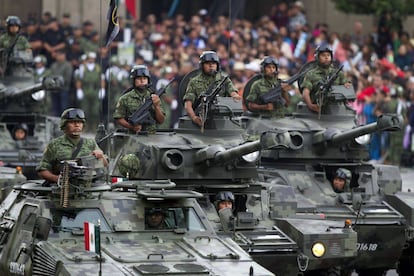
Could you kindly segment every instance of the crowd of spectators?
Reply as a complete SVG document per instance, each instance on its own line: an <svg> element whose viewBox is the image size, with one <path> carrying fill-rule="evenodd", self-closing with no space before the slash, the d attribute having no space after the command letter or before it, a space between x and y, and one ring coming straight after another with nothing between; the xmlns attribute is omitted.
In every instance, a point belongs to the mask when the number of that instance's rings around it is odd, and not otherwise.
<svg viewBox="0 0 414 276"><path fill-rule="evenodd" d="M120 32L109 48L102 46L104 44L92 22L87 20L80 26L73 26L70 20L70 14L64 14L59 21L48 12L44 13L39 23L32 19L27 21L23 29L32 46L34 56L43 55L46 59L46 68L54 64L58 51L64 51L67 59L72 65L73 71L67 106L79 105L86 94L82 86L76 83L88 68L94 53L96 57L93 61L101 77L93 80L100 83L95 87L96 103L103 102L103 108L92 116L102 116L112 122L112 111L118 97L129 85L128 74L132 65L117 58L118 46L123 42L130 30L134 64L146 64L150 70L154 87L158 87L175 76L177 81L190 71L198 68L199 56L204 50L215 50L220 58L221 68L230 74L232 80L242 94L245 83L254 75L260 72L260 61L266 56L274 56L279 62L279 78L286 79L293 75L303 64L314 59L314 48L323 42L331 44L335 60L343 65L347 77L352 80L358 98L352 105L357 112L359 124L370 123L383 113L391 112L400 114L404 117L406 128L400 135L377 134L370 146L370 159L374 162L400 163L400 159L392 156L401 155L404 149L411 151L414 145L411 141L411 128L414 128L414 78L413 74L414 42L410 35L399 26L391 25L386 13L381 18L375 31L359 22L355 22L352 33L341 33L330 29L328 24L321 22L312 26L308 23L303 3L299 1L289 4L279 0L268 13L255 22L243 19L230 19L224 15L213 19L204 9L187 20L180 14L169 17L158 18L151 14L140 20L126 24L120 19ZM166 96L170 113L164 127L174 127L182 113L182 103L176 92ZM294 105L300 98L300 94L294 87L290 92ZM98 122L101 118L92 118L92 122Z"/></svg>

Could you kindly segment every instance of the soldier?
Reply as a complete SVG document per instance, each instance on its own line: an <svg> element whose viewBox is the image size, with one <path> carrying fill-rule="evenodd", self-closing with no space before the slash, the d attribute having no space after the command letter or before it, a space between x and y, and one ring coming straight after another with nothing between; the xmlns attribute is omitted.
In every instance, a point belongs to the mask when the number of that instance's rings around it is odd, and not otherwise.
<svg viewBox="0 0 414 276"><path fill-rule="evenodd" d="M146 215L146 223L148 228L151 229L163 229L168 228L166 223L165 220L166 215L165 210L164 210L160 208L153 208L149 210Z"/></svg>
<svg viewBox="0 0 414 276"><path fill-rule="evenodd" d="M186 92L183 98L185 107L187 114L196 125L202 126L203 123L199 115L194 113L194 104L197 100L201 94L207 90L210 84L214 82L219 81L227 75L220 70L220 62L217 54L213 51L205 51L201 54L199 62L201 73L197 75L189 81L187 87ZM225 96L231 96L235 101L239 101L241 97L238 93L237 89L231 81L229 78L224 85Z"/></svg>
<svg viewBox="0 0 414 276"><path fill-rule="evenodd" d="M349 170L342 168L338 168L335 174L335 176L332 182L332 184L333 188L336 193L340 193L344 192L347 187L349 187L351 178L351 173Z"/></svg>
<svg viewBox="0 0 414 276"><path fill-rule="evenodd" d="M86 56L85 64L79 66L79 68L76 72L75 76L75 83L77 99L79 102L82 109L89 111L89 130L95 129L99 122L99 117L100 105L96 103L98 103L98 98L103 100L105 92L105 78L102 72L100 65L96 63L96 52L89 52Z"/></svg>
<svg viewBox="0 0 414 276"><path fill-rule="evenodd" d="M233 206L235 199L234 195L232 192L228 191L221 191L215 195L215 204L217 211L219 211L226 208L231 208L229 209L233 210Z"/></svg>
<svg viewBox="0 0 414 276"><path fill-rule="evenodd" d="M7 32L0 36L0 49L9 49L10 52L15 50L22 51L28 50L26 51L31 51L31 47L26 37L20 34L21 26L21 21L19 17L15 16L8 16L6 20L7 28Z"/></svg>
<svg viewBox="0 0 414 276"><path fill-rule="evenodd" d="M7 28L7 32L0 36L0 74L4 74L7 70L8 63L10 62L9 58L15 54L20 51L25 51L25 54L31 58L32 58L31 46L26 37L20 34L21 26L21 21L19 17L15 16L8 16L6 20Z"/></svg>
<svg viewBox="0 0 414 276"><path fill-rule="evenodd" d="M289 85L285 83L282 83L280 79L278 79L278 61L273 57L269 56L265 57L261 63L261 71L262 77L253 83L251 87L250 92L246 99L248 102L248 106L249 110L267 115L274 117L283 117L286 112L286 108L289 103L289 96L287 92ZM264 104L262 100L261 96L265 94L274 88L279 86L283 87L282 88L282 95L284 102L281 100L276 102Z"/></svg>
<svg viewBox="0 0 414 276"><path fill-rule="evenodd" d="M321 107L317 104L317 95L320 85L321 81L332 75L335 69L332 63L333 57L333 52L329 45L321 44L316 48L315 53L315 60L317 61L317 65L306 73L303 81L301 84L303 98L305 102L310 110L316 112L320 112ZM339 75L334 82L335 85L343 85L347 88L351 88L351 82L347 80L343 72L339 72ZM327 100L323 99L322 103L325 103Z"/></svg>
<svg viewBox="0 0 414 276"><path fill-rule="evenodd" d="M17 141L21 141L26 139L28 134L28 129L29 131L27 124L23 123L17 125L13 128L12 133L13 139Z"/></svg>
<svg viewBox="0 0 414 276"><path fill-rule="evenodd" d="M152 101L152 108L150 109L150 113L153 119L155 119L156 123L161 124L164 122L165 116L164 110L163 110L159 96L153 93L152 89L150 88L151 82L151 75L146 65L135 65L130 72L130 80L133 87L120 97L117 103L113 117L120 125L129 130L130 133L138 133L141 131L147 131L150 133L155 133L157 124L150 122L142 124L133 125L128 122L128 117L132 115L137 110L142 106L147 98L151 97Z"/></svg>
<svg viewBox="0 0 414 276"><path fill-rule="evenodd" d="M85 114L83 110L75 108L67 108L61 115L60 127L63 131L64 135L54 139L47 145L44 154L40 163L36 169L40 177L51 183L57 183L59 178L60 170L60 162L66 160L72 160L79 157L90 155L94 155L97 159L102 160L105 166L107 166L108 162L102 151L98 146L93 138L85 138L81 137L82 130L86 122Z"/></svg>

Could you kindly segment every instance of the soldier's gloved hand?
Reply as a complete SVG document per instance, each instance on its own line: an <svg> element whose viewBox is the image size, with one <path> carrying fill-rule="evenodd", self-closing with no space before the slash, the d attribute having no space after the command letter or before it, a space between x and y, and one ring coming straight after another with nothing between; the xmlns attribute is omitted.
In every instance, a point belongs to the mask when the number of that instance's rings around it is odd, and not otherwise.
<svg viewBox="0 0 414 276"><path fill-rule="evenodd" d="M98 98L101 100L105 98L106 92L105 88L101 88L98 92Z"/></svg>
<svg viewBox="0 0 414 276"><path fill-rule="evenodd" d="M78 100L82 100L84 97L84 93L82 89L77 89L76 92L76 96Z"/></svg>
<svg viewBox="0 0 414 276"><path fill-rule="evenodd" d="M154 106L156 106L160 104L160 99L158 95L154 94L152 94L151 97L152 101Z"/></svg>

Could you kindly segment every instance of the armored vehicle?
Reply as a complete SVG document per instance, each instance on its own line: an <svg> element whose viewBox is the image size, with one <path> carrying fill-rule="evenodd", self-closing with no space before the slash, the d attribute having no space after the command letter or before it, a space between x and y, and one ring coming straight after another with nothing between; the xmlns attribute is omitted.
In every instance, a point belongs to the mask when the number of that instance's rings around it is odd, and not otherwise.
<svg viewBox="0 0 414 276"><path fill-rule="evenodd" d="M283 189L289 197L282 198L280 204L286 203L290 206L289 211L276 220L276 225L287 233L297 232L294 240L298 242L303 239L302 229L298 225L298 219L317 217L322 220L334 220L342 222L346 220L346 224L357 232L358 236L357 250L358 254L354 261L342 267L343 272L355 270L361 275L381 275L387 270L398 266L400 275L409 275L413 268L413 195L401 192L402 180L397 166L369 163L367 144L370 135L380 131L391 131L401 129L401 118L391 114L385 114L379 117L377 122L360 126L355 124L355 113L346 103L355 99L355 91L339 86L333 86L326 104L321 114L311 112L304 103L299 103L296 112L285 118L276 119L248 116L242 119L248 135L255 135L264 131L286 131L302 146L294 150L288 149L262 151L259 172L261 179L271 184L277 189ZM338 169L349 171L344 191L335 191L331 183Z"/></svg>
<svg viewBox="0 0 414 276"><path fill-rule="evenodd" d="M45 186L40 180L32 180L16 186L3 202L0 209L0 275L207 275L275 275L253 261L250 256L231 239L218 237L196 199L203 196L199 193L187 190L170 190L175 184L168 181L127 181L112 185L100 179L105 169L89 157L76 160L67 160L62 165L62 177L58 183Z"/></svg>
<svg viewBox="0 0 414 276"><path fill-rule="evenodd" d="M50 91L60 88L63 82L62 78L58 76L48 77L44 78L42 82L36 83L34 79L34 75L29 65L32 60L23 54L10 57L8 63L4 63L0 56L0 61L4 66L5 70L0 70L4 74L0 74L0 138L2 142L0 145L0 160L8 166L14 167L19 166L23 169L23 173L29 178L38 178L34 169L40 160L43 151L47 143L53 138L60 135L59 122L59 118L45 115L45 103L46 91ZM16 137L14 131L18 128L22 128L25 132L25 138L20 140Z"/></svg>
<svg viewBox="0 0 414 276"><path fill-rule="evenodd" d="M257 162L260 149L270 147L275 149L288 148L293 150L298 147L287 131L276 131L258 135L248 140L244 136L245 130L239 126L238 116L243 112L240 102L236 103L230 98L218 97L213 109L209 111L210 117L206 121L203 131L186 116L180 118L180 127L172 132L159 132L155 134L142 133L137 135L126 134L121 131L112 133L99 141L101 148L106 149L112 160L110 164L110 174L116 181L120 179L141 180L155 179L160 180L168 179L175 182L178 188L196 190L204 195L198 200L212 223L222 236L231 237L259 263L278 275L296 275L303 272L327 271L332 266L352 261L356 254L356 233L342 223L324 221L310 224L314 227L306 233L305 239L299 247L286 232L275 226L274 220L278 212L282 212L285 207L275 199L281 196L273 187L257 180ZM214 207L214 197L216 193L225 190L231 190L236 196L236 208L233 219L227 216L227 221L233 221L235 225L226 229L220 226L222 221ZM316 253L317 247L326 250L321 254Z"/></svg>

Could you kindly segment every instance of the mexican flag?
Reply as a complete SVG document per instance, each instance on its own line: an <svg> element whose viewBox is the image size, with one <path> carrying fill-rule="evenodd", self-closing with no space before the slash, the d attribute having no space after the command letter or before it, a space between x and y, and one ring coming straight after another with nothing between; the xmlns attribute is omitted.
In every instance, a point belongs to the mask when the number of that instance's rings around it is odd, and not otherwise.
<svg viewBox="0 0 414 276"><path fill-rule="evenodd" d="M85 250L94 252L98 254L100 253L100 229L99 225L94 225L93 223L85 222L84 223L84 236Z"/></svg>

